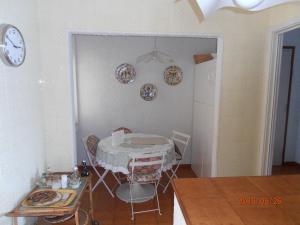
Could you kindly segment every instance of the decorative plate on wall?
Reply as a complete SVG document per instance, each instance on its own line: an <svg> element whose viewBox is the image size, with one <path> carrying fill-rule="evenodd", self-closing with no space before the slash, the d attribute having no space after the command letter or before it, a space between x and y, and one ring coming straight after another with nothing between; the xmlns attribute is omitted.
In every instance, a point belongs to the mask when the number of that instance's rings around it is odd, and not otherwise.
<svg viewBox="0 0 300 225"><path fill-rule="evenodd" d="M156 97L157 93L157 88L152 84L148 83L146 84L145 84L141 87L140 92L140 96L146 101L151 101Z"/></svg>
<svg viewBox="0 0 300 225"><path fill-rule="evenodd" d="M167 84L173 86L178 84L182 81L183 77L183 73L180 67L174 65L167 67L164 73L164 79Z"/></svg>
<svg viewBox="0 0 300 225"><path fill-rule="evenodd" d="M115 75L116 79L121 83L126 84L133 82L135 78L136 74L134 67L130 64L125 63L120 65L116 68Z"/></svg>

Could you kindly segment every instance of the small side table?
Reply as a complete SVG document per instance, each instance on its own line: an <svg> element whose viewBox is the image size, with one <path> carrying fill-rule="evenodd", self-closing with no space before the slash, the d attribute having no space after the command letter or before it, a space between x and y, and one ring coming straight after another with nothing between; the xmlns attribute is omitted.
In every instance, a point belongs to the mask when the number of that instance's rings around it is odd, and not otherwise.
<svg viewBox="0 0 300 225"><path fill-rule="evenodd" d="M56 216L61 216L69 214L75 214L75 224L80 225L79 213L80 203L84 192L89 192L89 204L90 202L89 213L93 224L99 224L94 218L93 207L92 186L91 175L87 177L82 177L80 186L76 190L77 194L75 199L70 205L63 207L31 207L22 207L21 203L10 212L5 215L13 218L13 225L18 225L17 217L33 217ZM32 192L37 190L39 188L36 188L31 192L23 199L26 199ZM67 173L54 173L54 175L65 174Z"/></svg>

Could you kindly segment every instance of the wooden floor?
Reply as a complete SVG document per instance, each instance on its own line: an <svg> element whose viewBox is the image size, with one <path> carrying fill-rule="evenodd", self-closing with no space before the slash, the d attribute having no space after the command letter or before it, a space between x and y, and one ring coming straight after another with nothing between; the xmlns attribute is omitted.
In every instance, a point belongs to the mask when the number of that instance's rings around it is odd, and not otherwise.
<svg viewBox="0 0 300 225"><path fill-rule="evenodd" d="M162 192L161 186L158 190L160 192L158 193L159 197L162 215L158 215L158 212L151 212L147 213L137 214L135 221L131 221L131 210L130 205L120 200L116 197L112 198L106 190L102 184L93 192L94 204L94 212L96 219L102 225L129 225L133 224L138 225L173 225L173 191L171 185L165 195ZM179 177L196 177L194 173L189 166L183 166L181 169L180 167L177 173ZM137 210L141 210L146 209L150 207L156 206L156 201L152 200L148 202L140 204L135 204ZM109 186L113 186L116 184L112 176L109 175L106 180ZM83 207L85 207L88 203L88 196L84 196ZM74 220L70 220L70 221L63 223L65 225L74 224ZM167 182L165 175L162 180L163 184Z"/></svg>
<svg viewBox="0 0 300 225"><path fill-rule="evenodd" d="M279 166L273 166L272 169L272 175L281 175L296 174L300 174L300 164L296 163L289 163Z"/></svg>

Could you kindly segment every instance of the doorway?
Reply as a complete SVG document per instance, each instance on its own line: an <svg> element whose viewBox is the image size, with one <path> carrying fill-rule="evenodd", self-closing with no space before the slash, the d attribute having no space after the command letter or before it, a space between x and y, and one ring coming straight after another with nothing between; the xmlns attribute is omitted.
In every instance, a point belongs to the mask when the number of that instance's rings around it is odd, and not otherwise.
<svg viewBox="0 0 300 225"><path fill-rule="evenodd" d="M265 140L266 147L265 145L266 159L263 163L266 167L262 167L263 171L263 175L270 175L291 174L300 173L300 109L299 105L300 97L300 29L299 26L293 28L295 29L287 28L274 33L273 46L273 56L271 56L271 66L274 71L271 71L270 75L269 92L269 97L267 107L267 111L266 124L268 124Z"/></svg>
<svg viewBox="0 0 300 225"><path fill-rule="evenodd" d="M293 71L295 55L295 46L283 46L282 50L281 59L281 66L279 82L279 88L277 109L276 118L276 123L274 145L274 150L272 167L272 174L277 173L289 164L293 163L293 145L296 141L296 139L293 135L291 128L292 124L292 117L295 111L291 104L292 91L293 83Z"/></svg>
<svg viewBox="0 0 300 225"><path fill-rule="evenodd" d="M77 148L74 150L75 160L75 164L79 164L84 158L84 154L82 154L82 144L79 138L89 133L95 133L102 138L111 135L111 130L115 127L121 126L118 124L114 124L121 120L120 125L129 127L136 132L157 133L167 137L170 128L165 131L163 129L155 130L160 126L148 125L142 125L148 121L143 120L139 123L129 123L133 120L136 121L139 116L135 116L137 109L144 109L151 106L151 110L159 107L153 107L158 104L163 100L169 104L179 102L177 97L175 102L166 99L170 97L174 98L176 94L181 93L181 97L188 95L189 98L193 104L193 87L187 91L177 91L184 88L194 76L194 64L192 56L197 52L216 52L216 73L214 79L214 84L216 87L214 98L216 105L214 109L212 118L213 122L213 130L210 162L211 166L210 175L215 177L216 173L217 130L218 127L221 78L223 39L219 37L184 35L168 35L160 34L158 35L142 34L89 33L73 32L69 34L71 66L70 70L74 81L73 86L74 113L75 117L74 134ZM164 67L165 65L154 62L136 64L136 57L144 53L153 48L155 42L158 47L176 59L176 63L180 63L182 67L186 64L192 64L184 69L185 73L185 82L176 88L172 88L164 84L160 72L165 68L158 68L158 71L153 71L159 67ZM103 92L112 85L119 85L118 88L113 88L115 94L120 91L127 92L133 96L125 101L118 101L122 103L129 103L135 107L129 107L129 110L110 110L114 115L115 120L104 119L103 115L98 114L104 110L109 110L109 106L94 110L92 107L99 105L100 97L107 95L110 90ZM135 65L138 72L138 75L135 82L129 85L120 85L114 78L114 67L126 60ZM150 81L156 84L159 90L158 98L148 104L142 101L137 91L144 81ZM104 85L106 82L89 82L93 85L97 85L97 89L83 89L79 86L93 79L99 79L105 75L110 85ZM153 121L157 124L163 124L158 122L164 111L159 109L159 113L151 113L148 109L146 113L141 113L138 115L148 115L156 117ZM83 101L82 97L86 98L90 90L95 91L93 96L98 96L96 101ZM113 63L113 67L108 72L104 73L99 72L104 68L107 69L115 55L121 59ZM99 56L103 51L106 46L106 57L99 61ZM82 124L87 117L90 120L83 125L90 125L89 129L84 130ZM198 44L206 42L213 43L214 50L208 49L197 49L200 48L208 48L211 44ZM176 41L181 43L176 45L178 48L169 48L168 46ZM191 150L187 155L185 163L190 164ZM90 110L83 110L83 103L90 104ZM98 123L112 123L110 127L102 125L95 127ZM109 99L113 97L111 93L103 102L110 104ZM130 56L127 51L121 51L120 48L130 48ZM119 47L116 54L110 53L117 47ZM180 107L186 110L192 110L192 107ZM176 122L183 123L183 118L176 120ZM102 66L103 62L108 60L110 63ZM135 109L135 113L127 113L131 109ZM108 44L99 49L97 48L104 43ZM195 42L197 47L188 47ZM92 116L95 111L97 112L97 118ZM132 117L128 119L124 119L124 115ZM139 45L138 49L129 47ZM124 42L131 42L131 44L121 44ZM88 48L82 48L84 42L84 46L91 46ZM181 54L175 54L179 49ZM172 129L174 129L174 122L172 122ZM169 116L163 118L173 119ZM165 92L165 88L171 91ZM133 104L135 100L139 104ZM164 110L168 106L165 103ZM115 115L121 112L121 116ZM190 124L191 130L194 124ZM175 129L184 130L180 127ZM100 85L105 86L99 89ZM97 43L97 45L92 45L92 43ZM190 82L193 86L195 82ZM118 99L124 95L119 95ZM102 91L101 95L97 92ZM92 58L90 53L94 54ZM174 107L179 104L173 104ZM191 118L190 115L185 118ZM111 48L107 48L110 44ZM147 68L146 72L142 72Z"/></svg>

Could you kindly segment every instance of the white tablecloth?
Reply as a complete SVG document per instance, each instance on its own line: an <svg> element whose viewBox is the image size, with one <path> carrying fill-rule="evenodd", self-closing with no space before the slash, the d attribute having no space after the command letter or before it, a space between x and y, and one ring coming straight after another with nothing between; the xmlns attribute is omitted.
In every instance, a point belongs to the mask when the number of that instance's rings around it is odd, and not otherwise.
<svg viewBox="0 0 300 225"><path fill-rule="evenodd" d="M126 134L124 143L118 146L112 146L112 136L103 139L99 142L97 152L96 159L99 164L106 169L110 170L114 172L121 172L127 175L129 172L127 167L130 160L130 153L143 152L151 153L158 152L162 152L166 153L165 156L165 162L163 166L163 171L167 170L171 168L175 161L175 157L174 142L168 138L168 144L154 145L136 145L130 144L130 137L162 137L158 135L145 134L134 133L130 134Z"/></svg>

